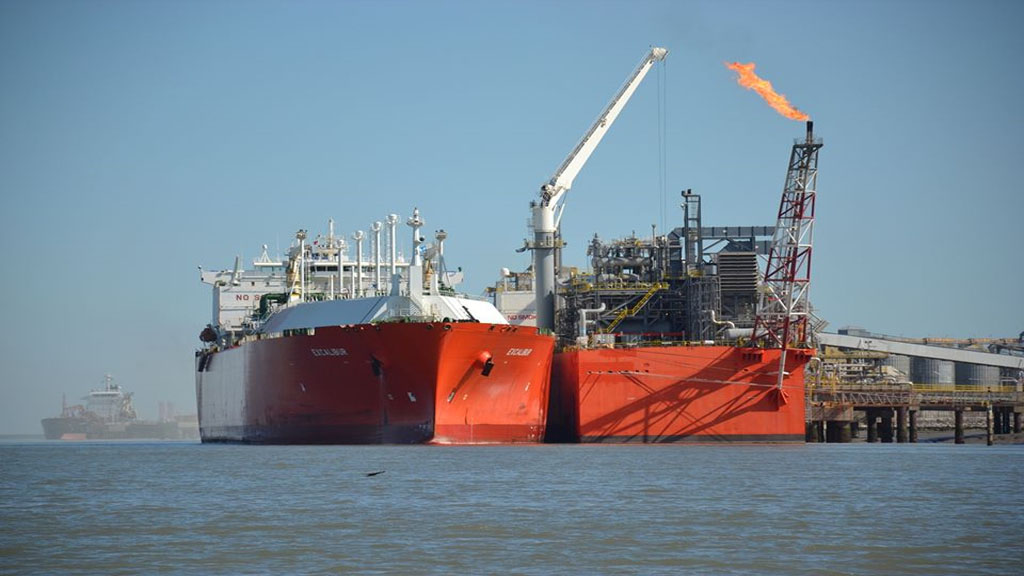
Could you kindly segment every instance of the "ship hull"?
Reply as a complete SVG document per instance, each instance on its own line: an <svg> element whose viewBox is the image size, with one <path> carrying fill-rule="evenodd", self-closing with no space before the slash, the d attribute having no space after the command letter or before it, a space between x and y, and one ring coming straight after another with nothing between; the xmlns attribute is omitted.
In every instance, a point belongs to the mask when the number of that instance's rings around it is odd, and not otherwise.
<svg viewBox="0 0 1024 576"><path fill-rule="evenodd" d="M548 432L551 441L596 443L748 442L795 443L804 441L805 397L803 387L804 368L811 355L807 350L788 350L783 388L779 390L777 385L780 351L716 346L671 346L624 349L594 349L567 351L555 355L552 382L552 404Z"/></svg>
<svg viewBox="0 0 1024 576"><path fill-rule="evenodd" d="M310 333L254 340L229 349L200 355L197 359L196 386L202 442L305 444L511 443L541 441L544 435L553 340L530 329L466 322L438 323L387 323L317 328Z"/></svg>
<svg viewBox="0 0 1024 576"><path fill-rule="evenodd" d="M90 422L87 418L67 417L43 418L42 423L45 438L49 440L56 440L64 438L85 438L90 431L96 434L96 426L90 427Z"/></svg>
<svg viewBox="0 0 1024 576"><path fill-rule="evenodd" d="M154 439L171 440L186 437L175 422L153 422L135 421L127 423L106 423L92 419L81 417L54 417L41 420L45 438L49 440L120 440L129 439L133 440Z"/></svg>

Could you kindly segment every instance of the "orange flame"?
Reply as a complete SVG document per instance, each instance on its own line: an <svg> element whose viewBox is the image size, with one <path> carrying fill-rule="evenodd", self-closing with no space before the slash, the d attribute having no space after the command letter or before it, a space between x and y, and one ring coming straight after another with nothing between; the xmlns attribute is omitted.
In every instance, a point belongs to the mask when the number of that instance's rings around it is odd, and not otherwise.
<svg viewBox="0 0 1024 576"><path fill-rule="evenodd" d="M810 119L809 115L804 113L792 106L784 95L776 93L770 82L759 77L754 73L755 63L744 64L734 62L725 64L728 68L737 72L737 83L745 88L755 91L773 108L782 115L793 120L804 121Z"/></svg>

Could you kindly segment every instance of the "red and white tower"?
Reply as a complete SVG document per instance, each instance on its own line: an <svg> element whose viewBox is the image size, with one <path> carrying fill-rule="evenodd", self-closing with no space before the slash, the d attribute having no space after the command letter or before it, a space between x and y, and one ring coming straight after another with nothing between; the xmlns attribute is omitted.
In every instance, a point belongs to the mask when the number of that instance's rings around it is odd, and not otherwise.
<svg viewBox="0 0 1024 576"><path fill-rule="evenodd" d="M760 293L759 305L751 340L753 347L782 348L778 384L781 390L787 348L808 346L810 307L809 297L818 158L818 153L823 144L813 136L813 122L807 121L806 140L795 142L792 149L785 186L781 200L776 227Z"/></svg>

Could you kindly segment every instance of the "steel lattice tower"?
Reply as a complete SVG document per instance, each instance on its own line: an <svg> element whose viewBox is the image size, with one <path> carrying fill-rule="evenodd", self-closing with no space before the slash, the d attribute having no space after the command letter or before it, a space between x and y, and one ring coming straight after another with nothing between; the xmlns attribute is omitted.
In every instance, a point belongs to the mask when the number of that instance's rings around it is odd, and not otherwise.
<svg viewBox="0 0 1024 576"><path fill-rule="evenodd" d="M782 195L776 227L760 293L760 298L751 341L753 346L783 348L782 361L784 367L786 348L802 347L807 344L810 309L809 296L818 157L822 142L813 138L813 122L807 121L806 140L793 143L785 187ZM784 371L780 365L779 380L781 386Z"/></svg>

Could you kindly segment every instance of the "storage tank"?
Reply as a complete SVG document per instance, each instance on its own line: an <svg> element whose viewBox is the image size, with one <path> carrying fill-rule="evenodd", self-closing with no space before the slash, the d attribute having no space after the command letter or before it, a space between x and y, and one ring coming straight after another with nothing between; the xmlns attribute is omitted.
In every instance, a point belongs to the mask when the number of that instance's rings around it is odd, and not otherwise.
<svg viewBox="0 0 1024 576"><path fill-rule="evenodd" d="M910 357L896 354L891 354L880 363L883 365L892 367L901 372L909 377L910 373L910 366L911 364Z"/></svg>
<svg viewBox="0 0 1024 576"><path fill-rule="evenodd" d="M968 386L982 388L999 386L1000 380L1000 367L968 363L958 362L955 365L955 370L956 384L962 386Z"/></svg>
<svg viewBox="0 0 1024 576"><path fill-rule="evenodd" d="M910 378L913 383L918 384L946 384L950 385L954 384L954 362L950 361L928 358L912 357L910 363Z"/></svg>
<svg viewBox="0 0 1024 576"><path fill-rule="evenodd" d="M1014 386L1016 391L1020 392L1024 391L1024 370L1020 370L1015 368L1009 368L1005 367L1000 369L1001 382L1007 385Z"/></svg>

